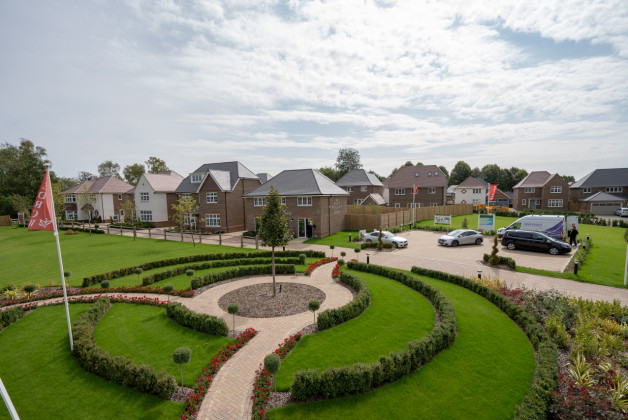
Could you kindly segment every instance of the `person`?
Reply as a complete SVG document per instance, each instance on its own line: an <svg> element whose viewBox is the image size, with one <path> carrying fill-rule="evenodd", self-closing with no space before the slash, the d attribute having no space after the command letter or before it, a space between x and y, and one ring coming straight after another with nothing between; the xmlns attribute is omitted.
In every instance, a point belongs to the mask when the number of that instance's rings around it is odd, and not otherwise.
<svg viewBox="0 0 628 420"><path fill-rule="evenodd" d="M568 234L570 241L570 245L577 245L577 237L579 233L577 229L575 224L572 224L571 229L570 229Z"/></svg>

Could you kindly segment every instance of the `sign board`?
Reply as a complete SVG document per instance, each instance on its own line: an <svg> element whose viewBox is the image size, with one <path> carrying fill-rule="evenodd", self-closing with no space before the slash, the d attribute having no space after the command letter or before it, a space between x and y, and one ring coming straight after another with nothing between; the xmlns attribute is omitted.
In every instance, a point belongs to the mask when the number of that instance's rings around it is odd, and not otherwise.
<svg viewBox="0 0 628 420"><path fill-rule="evenodd" d="M434 218L434 224L444 224L452 226L451 225L451 215L436 215L435 213Z"/></svg>
<svg viewBox="0 0 628 420"><path fill-rule="evenodd" d="M495 215L493 214L478 214L478 230L483 231L488 231L495 230Z"/></svg>
<svg viewBox="0 0 628 420"><path fill-rule="evenodd" d="M20 212L18 212L18 220L19 224L23 224L24 222L24 213Z"/></svg>

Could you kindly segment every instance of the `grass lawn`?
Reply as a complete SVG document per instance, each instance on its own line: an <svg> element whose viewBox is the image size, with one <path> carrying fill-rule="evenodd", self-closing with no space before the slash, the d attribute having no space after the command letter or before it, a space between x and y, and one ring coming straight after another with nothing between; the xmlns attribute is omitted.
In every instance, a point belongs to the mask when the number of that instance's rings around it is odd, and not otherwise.
<svg viewBox="0 0 628 420"><path fill-rule="evenodd" d="M406 419L410 418L471 419L512 419L515 406L520 403L530 386L535 366L535 357L531 345L519 327L496 307L483 298L465 289L446 282L423 278L441 290L450 300L455 308L459 335L450 348L440 353L428 364L414 373L392 384L384 386L366 394L326 401L287 406L269 411L269 419L344 419L348 418L371 419Z"/></svg>
<svg viewBox="0 0 628 420"><path fill-rule="evenodd" d="M369 363L376 361L379 356L403 349L410 341L422 337L434 328L435 312L430 302L419 293L399 283L375 275L353 271L351 272L366 281L371 291L372 299L371 305L358 317L335 327L316 334L303 337L298 345L282 363L277 376L277 389L283 391L288 391L295 372L300 369L336 367L360 362Z"/></svg>
<svg viewBox="0 0 628 420"><path fill-rule="evenodd" d="M195 247L190 243L141 238L135 240L131 237L104 234L89 236L88 232L74 235L65 235L61 231L60 242L63 258L64 270L73 272L68 283L73 286L81 286L83 277L159 259L199 254L227 252L251 252L255 250L215 245L199 244ZM44 231L28 231L23 228L0 227L0 266L2 270L0 285L11 283L18 285L31 284L47 285L52 284L56 285L61 284L56 245L52 232Z"/></svg>
<svg viewBox="0 0 628 420"><path fill-rule="evenodd" d="M164 401L152 396L135 391L86 372L80 367L70 352L66 319L63 305L39 308L0 333L0 375L16 408L18 415L23 419L114 419L118 418L133 419L168 419L179 418L183 410L183 404ZM69 306L73 322L90 307L86 304L74 304ZM4 404L0 404L0 419L10 419Z"/></svg>
<svg viewBox="0 0 628 420"><path fill-rule="evenodd" d="M312 238L305 241L304 243L308 244L327 245L334 245L337 247L341 247L353 249L360 246L360 242L349 242L348 237L351 232L352 239L358 237L359 231L355 230L344 230L328 236L323 238ZM334 250L334 256L339 257L340 250Z"/></svg>
<svg viewBox="0 0 628 420"><path fill-rule="evenodd" d="M117 303L112 307L98 324L94 331L94 338L97 344L106 350L112 355L120 355L132 360L139 364L146 364L154 367L159 371L165 369L177 379L180 386L180 373L179 366L173 362L172 356L174 351L177 347L189 347L192 351L192 357L188 364L183 365L183 380L185 386L193 387L195 381L220 348L232 341L224 337L213 336L180 326L166 316L164 308L149 306Z"/></svg>

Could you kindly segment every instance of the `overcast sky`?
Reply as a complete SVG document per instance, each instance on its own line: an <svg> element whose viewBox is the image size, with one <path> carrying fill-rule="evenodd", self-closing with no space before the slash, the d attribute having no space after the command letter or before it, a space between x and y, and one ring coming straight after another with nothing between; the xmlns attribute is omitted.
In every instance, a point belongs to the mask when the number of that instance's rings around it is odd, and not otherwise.
<svg viewBox="0 0 628 420"><path fill-rule="evenodd" d="M484 1L282 1L248 0L227 1L5 0L0 1L0 143L18 144L21 137L46 148L54 169L59 176L75 176L80 170L96 173L98 164L109 159L123 166L158 156L184 177L203 163L238 160L253 171L275 174L284 169L332 167L340 147L358 148L364 167L385 175L408 160L446 166L450 171L459 159L479 168L490 163L582 177L595 168L628 167L628 1L529 0L508 2Z"/></svg>

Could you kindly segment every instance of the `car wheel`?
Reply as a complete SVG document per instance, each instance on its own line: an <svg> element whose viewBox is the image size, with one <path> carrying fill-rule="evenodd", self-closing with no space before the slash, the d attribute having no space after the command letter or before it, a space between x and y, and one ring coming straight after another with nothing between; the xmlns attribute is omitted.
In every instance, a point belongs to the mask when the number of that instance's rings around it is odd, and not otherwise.
<svg viewBox="0 0 628 420"><path fill-rule="evenodd" d="M515 250L516 248L516 247L515 243L511 242L507 244L507 249L511 250Z"/></svg>
<svg viewBox="0 0 628 420"><path fill-rule="evenodd" d="M552 247L549 249L549 253L552 255L558 255L559 253L559 252L558 248L554 247Z"/></svg>
<svg viewBox="0 0 628 420"><path fill-rule="evenodd" d="M398 243L397 242L393 242L393 244L394 248L398 248Z"/></svg>
<svg viewBox="0 0 628 420"><path fill-rule="evenodd" d="M453 242L452 240L451 246L453 247L457 247L459 245L458 241L454 240Z"/></svg>
<svg viewBox="0 0 628 420"><path fill-rule="evenodd" d="M482 243L482 239L478 238L477 240L476 238L475 244L477 245L481 245Z"/></svg>
<svg viewBox="0 0 628 420"><path fill-rule="evenodd" d="M365 242L369 243L373 242L369 239L366 239Z"/></svg>

